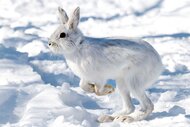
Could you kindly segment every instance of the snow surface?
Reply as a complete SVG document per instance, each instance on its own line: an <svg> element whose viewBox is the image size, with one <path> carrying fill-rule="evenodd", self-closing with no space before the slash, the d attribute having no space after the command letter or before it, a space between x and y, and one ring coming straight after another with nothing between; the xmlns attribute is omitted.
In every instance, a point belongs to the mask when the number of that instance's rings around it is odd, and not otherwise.
<svg viewBox="0 0 190 127"><path fill-rule="evenodd" d="M1 0L0 3L0 126L3 127L99 127L123 127L127 126L132 127L190 127L190 0L93 0ZM84 34L95 37L115 36L137 37L149 41L161 55L165 69L163 73L153 87L147 90L147 94L155 104L155 109L152 114L145 120L128 124L129 123L121 123L113 122L100 124L96 122L98 116L105 113L110 114L120 109L121 105L120 98L117 91L110 95L99 97L94 94L90 94L86 93L79 88L79 80L71 71L66 64L63 56L58 56L51 53L47 45L47 39L58 25L57 10L57 6L61 6L70 13L75 7L80 6L81 10L81 20L80 27ZM139 104L134 98L133 101L138 110ZM109 82L114 86L114 81Z"/></svg>

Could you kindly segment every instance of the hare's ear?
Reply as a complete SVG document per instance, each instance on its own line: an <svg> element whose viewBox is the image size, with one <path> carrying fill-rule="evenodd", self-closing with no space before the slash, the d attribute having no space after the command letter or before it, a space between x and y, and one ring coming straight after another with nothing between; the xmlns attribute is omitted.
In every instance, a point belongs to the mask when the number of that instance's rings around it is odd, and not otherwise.
<svg viewBox="0 0 190 127"><path fill-rule="evenodd" d="M78 6L74 11L68 23L69 27L69 29L76 29L79 23L80 19L80 9Z"/></svg>
<svg viewBox="0 0 190 127"><path fill-rule="evenodd" d="M60 7L58 7L59 14L59 18L62 24L66 24L68 21L68 17L65 11Z"/></svg>

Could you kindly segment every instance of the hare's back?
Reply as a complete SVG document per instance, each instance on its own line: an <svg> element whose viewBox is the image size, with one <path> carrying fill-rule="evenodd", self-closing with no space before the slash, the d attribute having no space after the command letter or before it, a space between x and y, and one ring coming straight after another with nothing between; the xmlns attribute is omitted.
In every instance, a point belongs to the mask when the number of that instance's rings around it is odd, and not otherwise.
<svg viewBox="0 0 190 127"><path fill-rule="evenodd" d="M91 45L100 46L101 48L105 48L106 50L106 48L110 49L114 50L112 49L127 50L137 52L151 51L155 51L153 47L148 43L142 40L138 39L122 37L114 37L98 38L93 38L90 37L86 38L87 42Z"/></svg>
<svg viewBox="0 0 190 127"><path fill-rule="evenodd" d="M148 43L142 40L138 39L132 39L121 37L113 37L109 38L86 38L88 45L92 48L87 48L85 49L90 49L90 52L95 52L92 54L96 54L97 57L102 58L105 63L108 59L109 61L109 62L113 63L116 65L121 64L125 64L127 59L128 62L131 61L137 60L139 62L142 60L146 59L150 58L157 59L156 62L159 58L159 56L155 49ZM88 54L90 54L89 52ZM99 57L100 56L102 57Z"/></svg>

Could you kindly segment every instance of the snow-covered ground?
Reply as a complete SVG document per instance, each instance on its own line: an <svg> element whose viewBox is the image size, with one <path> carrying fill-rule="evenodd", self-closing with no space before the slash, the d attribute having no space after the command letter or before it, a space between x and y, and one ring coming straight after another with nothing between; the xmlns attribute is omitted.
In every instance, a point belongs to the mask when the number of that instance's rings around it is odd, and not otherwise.
<svg viewBox="0 0 190 127"><path fill-rule="evenodd" d="M132 127L190 127L190 0L93 0L1 0L0 3L0 126L3 127L99 127L123 127L127 126ZM86 93L79 88L79 80L71 71L66 64L63 56L58 56L51 53L47 45L47 39L58 25L57 10L57 6L62 6L67 12L71 13L76 6L80 6L81 10L81 22L79 26L85 35L97 37L112 36L118 36L137 37L149 41L161 55L165 70L153 87L146 91L155 105L155 109L152 115L145 120L128 124L129 123L121 123L113 122L100 124L96 122L98 116L106 113L110 114L120 109L121 105L120 98L117 91L110 95L100 97L93 94ZM138 108L138 102L133 99L134 104ZM114 85L114 81L109 82Z"/></svg>

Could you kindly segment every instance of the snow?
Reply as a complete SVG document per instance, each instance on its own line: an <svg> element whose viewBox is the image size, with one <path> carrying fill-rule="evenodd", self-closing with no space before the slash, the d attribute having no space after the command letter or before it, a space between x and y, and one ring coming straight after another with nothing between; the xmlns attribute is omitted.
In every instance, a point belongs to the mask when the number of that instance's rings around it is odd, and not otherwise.
<svg viewBox="0 0 190 127"><path fill-rule="evenodd" d="M0 97L0 126L5 127L99 127L126 127L124 126L137 127L141 126L146 127L189 127L190 125L190 25L190 7L190 0L184 0L177 1L169 0L111 0L107 1L97 0L71 0L55 0L5 0L0 2ZM113 122L100 124L96 120L100 114L110 114L121 109L121 105L120 98L116 90L114 94L99 97L94 94L90 94L85 92L79 88L79 78L74 75L68 67L63 56L53 55L47 45L48 38L58 25L57 6L62 6L69 14L78 5L81 9L81 22L79 26L85 35L97 37L114 36L123 36L141 38L151 43L161 56L165 69L159 79L147 92L155 106L153 113L145 120L132 123L123 123ZM134 98L133 102L138 110L139 104ZM108 81L114 86L114 81Z"/></svg>

